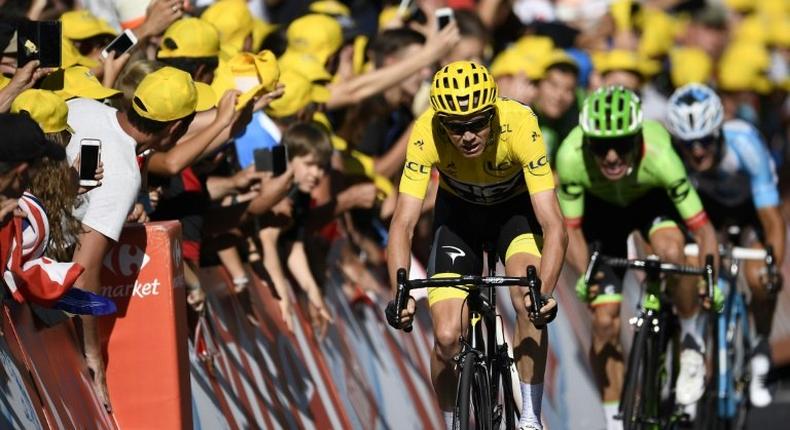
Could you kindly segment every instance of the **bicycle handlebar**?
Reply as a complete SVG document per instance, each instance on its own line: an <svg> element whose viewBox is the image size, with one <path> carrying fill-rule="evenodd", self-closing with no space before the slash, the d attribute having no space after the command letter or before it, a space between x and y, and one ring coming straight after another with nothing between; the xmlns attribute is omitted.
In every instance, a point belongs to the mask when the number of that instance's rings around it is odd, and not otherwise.
<svg viewBox="0 0 790 430"><path fill-rule="evenodd" d="M765 249L757 249L738 247L733 247L731 256L735 259L742 260L766 260L768 257L768 251ZM686 244L684 248L684 254L689 257L695 257L699 255L699 249L696 243ZM726 248L723 246L719 246L719 255L723 257L728 255Z"/></svg>
<svg viewBox="0 0 790 430"><path fill-rule="evenodd" d="M601 263L618 268L634 269L643 271L650 276L657 276L662 273L666 273L683 275L700 276L704 277L707 285L707 296L713 299L713 255L706 255L705 265L701 268L692 266L675 264L663 262L657 259L650 258L646 259L630 259L611 257L603 255L596 249L591 256L584 279L586 284L590 284Z"/></svg>
<svg viewBox="0 0 790 430"><path fill-rule="evenodd" d="M397 286L394 303L395 307L394 311L398 322L402 311L405 309L410 291L414 289L442 287L453 287L461 285L469 285L477 287L489 288L519 286L530 287L530 292L532 304L530 314L537 315L545 302L540 294L540 282L534 266L528 266L526 277L491 276L465 275L449 278L407 279L407 271L403 268L398 269L396 274ZM395 328L401 329L408 333L412 330L412 326L400 327L399 322Z"/></svg>

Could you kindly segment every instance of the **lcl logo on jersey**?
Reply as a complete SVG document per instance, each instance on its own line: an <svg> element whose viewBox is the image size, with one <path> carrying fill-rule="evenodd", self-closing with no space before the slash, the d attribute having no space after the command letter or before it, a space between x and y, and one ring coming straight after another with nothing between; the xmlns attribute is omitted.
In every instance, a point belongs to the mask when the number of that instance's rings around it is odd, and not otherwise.
<svg viewBox="0 0 790 430"><path fill-rule="evenodd" d="M535 176L543 176L550 173L550 169L546 168L548 164L548 160L546 155L542 155L539 159L528 162L528 169L531 174Z"/></svg>
<svg viewBox="0 0 790 430"><path fill-rule="evenodd" d="M116 276L129 277L137 274L149 263L150 257L140 248L134 245L126 244L119 244L110 251L105 257L103 261L103 265Z"/></svg>

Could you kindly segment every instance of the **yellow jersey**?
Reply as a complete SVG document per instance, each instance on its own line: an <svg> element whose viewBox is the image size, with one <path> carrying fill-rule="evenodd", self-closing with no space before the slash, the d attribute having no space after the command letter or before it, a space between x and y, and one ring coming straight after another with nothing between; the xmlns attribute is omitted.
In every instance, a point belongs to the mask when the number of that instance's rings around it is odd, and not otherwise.
<svg viewBox="0 0 790 430"><path fill-rule="evenodd" d="M429 109L417 119L409 140L404 168L398 191L424 200L433 167L439 171L441 188L470 203L491 205L503 202L526 191L533 194L554 188L554 178L547 158L546 151L536 116L530 108L518 102L501 97L495 102L496 114L493 120L492 131L483 153L479 157L465 158L452 144L436 118L433 109Z"/></svg>

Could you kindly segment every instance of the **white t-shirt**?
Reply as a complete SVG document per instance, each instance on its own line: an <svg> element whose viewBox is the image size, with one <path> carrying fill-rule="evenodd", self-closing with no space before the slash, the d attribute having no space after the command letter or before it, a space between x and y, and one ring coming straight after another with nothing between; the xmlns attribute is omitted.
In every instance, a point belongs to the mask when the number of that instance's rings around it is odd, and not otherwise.
<svg viewBox="0 0 790 430"><path fill-rule="evenodd" d="M80 153L80 140L87 138L101 140L100 158L103 163L104 175L101 185L80 197L73 212L74 216L87 226L101 233L114 241L118 240L127 216L136 200L141 184L141 177L136 157L136 141L123 131L118 122L115 109L94 100L77 98L67 102L69 108L68 123L74 131L66 150L68 162L72 165Z"/></svg>

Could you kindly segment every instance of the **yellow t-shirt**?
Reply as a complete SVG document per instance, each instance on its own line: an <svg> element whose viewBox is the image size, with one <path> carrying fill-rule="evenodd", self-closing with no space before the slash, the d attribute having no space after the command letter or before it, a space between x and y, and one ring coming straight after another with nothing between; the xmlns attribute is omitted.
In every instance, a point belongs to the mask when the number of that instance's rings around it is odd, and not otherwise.
<svg viewBox="0 0 790 430"><path fill-rule="evenodd" d="M477 204L490 205L502 202L526 191L533 194L554 188L553 174L547 160L546 151L536 116L530 108L516 101L500 98L494 103L498 114L494 117L491 137L481 156L469 159L464 157L448 139L444 130L435 118L435 113L431 108L418 118L410 136L404 168L399 188L399 192L423 199L426 193L433 166L440 173L440 187L466 201Z"/></svg>

